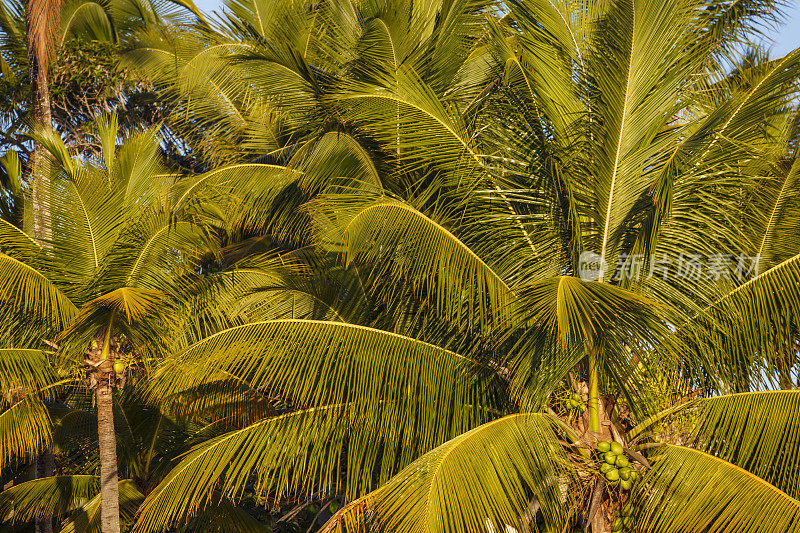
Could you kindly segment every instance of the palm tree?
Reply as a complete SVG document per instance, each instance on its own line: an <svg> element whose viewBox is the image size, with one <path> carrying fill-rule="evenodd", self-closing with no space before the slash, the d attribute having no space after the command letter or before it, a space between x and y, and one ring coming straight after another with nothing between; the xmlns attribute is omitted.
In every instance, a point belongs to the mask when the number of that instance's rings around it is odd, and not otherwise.
<svg viewBox="0 0 800 533"><path fill-rule="evenodd" d="M746 64L731 74L724 67L740 40L776 7L770 1L519 1L507 3L430 1L411 4L400 2L279 3L269 12L258 2L231 2L227 34L197 37L146 59L168 79L189 127L220 117L197 143L226 140L211 158L255 158L288 165L269 202L252 202L240 188L248 228L278 240L309 224L317 253L344 257L338 269L356 277L332 300L319 299L328 317L263 317L215 331L169 357L152 384L168 409L190 408L208 386L243 386L280 406L281 412L211 438L188 453L144 502L137 527L153 532L188 519L224 493L235 499L252 487L264 502L341 495L353 501L336 514L324 530L445 531L560 530L577 524L585 530L696 531L798 531L800 512L796 480L798 391L763 390L796 371L800 276L797 237L794 93L800 54ZM274 282L250 294L249 305L288 289ZM288 196L291 205L315 198L299 213L279 206ZM196 90L213 97L196 104L180 96ZM586 258L599 262L592 277ZM230 226L246 227L239 213Z"/></svg>
<svg viewBox="0 0 800 533"><path fill-rule="evenodd" d="M75 386L66 397L66 405L50 409L54 422L53 444L60 457L69 457L69 474L27 481L4 491L0 496L0 511L5 517L13 513L13 523L22 524L42 516L56 516L63 519L60 523L60 532L101 532L101 498L99 493L100 477L93 471L98 460L96 449L96 435L90 428L97 423L95 414L86 408L92 404L86 390ZM193 438L190 425L166 415L154 406L141 402L137 390L137 380L142 373L134 368L126 371L127 385L115 398L115 423L120 474L119 486L121 526L126 529L131 526L144 496L169 469L170 460L190 449ZM265 527L244 511L224 499L220 505L210 507L190 524L192 531L213 532L225 530L244 533L267 531Z"/></svg>
<svg viewBox="0 0 800 533"><path fill-rule="evenodd" d="M27 136L29 130L46 125L60 131L70 145L77 146L91 138L90 125L95 115L122 109L120 126L127 131L157 124L161 119L158 106L146 77L135 76L128 70L120 67L120 57L128 48L136 45L141 35L163 31L170 27L201 20L202 16L192 2L141 2L137 0L117 0L99 3L92 0L70 0L54 4L50 9L58 8L51 21L50 50L44 57L49 68L35 70L37 77L45 76L48 105L44 105L41 90L30 91L29 86L28 43L33 37L26 30L26 13L35 13L39 18L46 2L36 6L17 0L6 0L0 4L0 68L3 81L3 95L7 100L2 107L3 138L0 150L14 149L21 152L25 162L34 147ZM39 125L34 116L41 111L50 117Z"/></svg>
<svg viewBox="0 0 800 533"><path fill-rule="evenodd" d="M40 133L36 138L54 160L52 185L58 193L51 203L53 230L52 239L41 245L14 223L2 219L0 289L4 303L1 324L6 346L2 376L4 389L22 391L25 400L10 404L0 416L0 440L4 465L43 450L52 440L51 420L43 401L67 383L86 386L94 397L97 413L99 478L84 480L81 495L98 483L102 533L120 532L118 468L113 409L114 390L124 386L131 365L144 369L163 356L197 337L195 319L203 313L195 308L203 293L203 284L197 279L206 263L213 260L216 239L204 228L203 217L195 204L173 203L187 185L175 183L179 176L164 166L156 133L150 129L129 138L119 147L116 116L97 122L97 134L103 149L100 158L85 158L69 151L55 132ZM274 169L252 164L247 169L257 182ZM240 175L241 168L216 169L215 179ZM50 357L67 377L47 372ZM50 355L42 350L42 342L56 351Z"/></svg>

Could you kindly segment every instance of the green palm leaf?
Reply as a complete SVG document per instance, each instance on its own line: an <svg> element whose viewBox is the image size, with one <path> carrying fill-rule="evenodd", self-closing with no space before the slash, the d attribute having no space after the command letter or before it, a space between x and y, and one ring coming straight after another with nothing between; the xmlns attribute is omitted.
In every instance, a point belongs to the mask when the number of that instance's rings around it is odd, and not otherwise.
<svg viewBox="0 0 800 533"><path fill-rule="evenodd" d="M52 426L48 411L41 398L35 394L29 394L21 400L16 402L0 414L0 469L13 461L21 459L30 459L47 447L52 439Z"/></svg>
<svg viewBox="0 0 800 533"><path fill-rule="evenodd" d="M771 391L735 394L707 399L701 402L701 409L692 432L695 436L692 446L736 465L767 481L796 500L800 499L800 412L800 390L790 391Z"/></svg>
<svg viewBox="0 0 800 533"><path fill-rule="evenodd" d="M796 363L795 339L800 321L800 255L796 255L749 280L727 294L681 327L676 344L678 350L689 353L693 350L701 357L697 364L703 365L707 372L716 379L722 390L746 390L762 381L771 379L771 374L761 374L760 369L765 369L769 372L784 371Z"/></svg>
<svg viewBox="0 0 800 533"><path fill-rule="evenodd" d="M758 477L724 460L697 450L678 446L667 445L666 449L643 481L634 501L641 510L634 529L649 532L714 533L723 531L785 533L800 531L800 502Z"/></svg>
<svg viewBox="0 0 800 533"><path fill-rule="evenodd" d="M61 533L102 533L99 487L99 480L93 475L95 479L95 484L89 494L95 495L68 514L69 518L62 524ZM144 497L134 482L128 479L121 479L119 483L119 510L121 523L129 526L134 523L137 511L142 502Z"/></svg>
<svg viewBox="0 0 800 533"><path fill-rule="evenodd" d="M153 389L166 403L181 402L182 395L226 375L295 410L204 442L187 455L147 500L139 525L147 532L199 511L221 483L224 493L237 497L252 477L260 494L299 495L315 490L327 494L345 491L356 496L370 488L376 475L383 481L421 454L493 417L497 405L493 379L486 379L486 369L454 353L401 335L343 323L296 320L276 320L239 326L219 333L189 347L161 369ZM340 468L346 468L347 476L339 479Z"/></svg>
<svg viewBox="0 0 800 533"><path fill-rule="evenodd" d="M46 275L25 263L4 254L0 253L0 300L4 308L0 314L3 318L3 330L11 329L10 333L18 336L31 329L32 341L38 343L41 338L34 338L41 333L40 327L54 331L63 330L77 313L77 308L67 297Z"/></svg>
<svg viewBox="0 0 800 533"><path fill-rule="evenodd" d="M89 475L51 477L31 480L14 486L0 494L0 510L3 516L12 515L12 523L24 523L39 517L56 516L62 516L86 504L99 490L99 482L97 476Z"/></svg>
<svg viewBox="0 0 800 533"><path fill-rule="evenodd" d="M489 324L508 322L514 295L500 274L477 253L444 226L408 204L385 196L332 194L316 199L310 206L320 232L320 240L330 249L344 252L348 263L354 261L375 265L376 270L372 275L379 279L409 279L415 292L425 295L442 315L458 324L486 329Z"/></svg>
<svg viewBox="0 0 800 533"><path fill-rule="evenodd" d="M24 349L0 349L0 389L5 393L10 390L19 387L26 392L34 392L46 388L54 382L56 376L45 352L40 350Z"/></svg>
<svg viewBox="0 0 800 533"><path fill-rule="evenodd" d="M322 531L358 532L371 530L370 526L401 533L503 530L507 527L527 527L536 520L536 509L541 509L547 531L560 532L565 520L563 490L570 482L565 469L566 459L546 415L518 414L499 419L474 429L442 445L415 461L383 487L344 508L332 518ZM526 514L530 513L532 501L536 502L532 516Z"/></svg>

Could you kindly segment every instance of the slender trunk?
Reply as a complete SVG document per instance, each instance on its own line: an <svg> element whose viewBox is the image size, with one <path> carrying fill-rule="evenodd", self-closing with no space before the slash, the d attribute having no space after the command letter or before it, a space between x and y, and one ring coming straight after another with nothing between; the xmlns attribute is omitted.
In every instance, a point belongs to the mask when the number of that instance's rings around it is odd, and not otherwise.
<svg viewBox="0 0 800 533"><path fill-rule="evenodd" d="M54 456L50 450L46 450L36 456L35 461L35 475L37 479L53 476L55 468L54 461ZM53 521L52 517L42 517L35 520L35 533L53 533Z"/></svg>
<svg viewBox="0 0 800 533"><path fill-rule="evenodd" d="M103 533L120 533L119 508L119 495L116 448L116 443L113 414L113 388L110 382L114 374L104 374L100 380L96 390L96 401L98 413L98 427L100 471L101 523L101 529Z"/></svg>
<svg viewBox="0 0 800 533"><path fill-rule="evenodd" d="M25 0L26 20L26 40L31 92L31 126L33 130L52 127L51 102L48 80L48 72L49 56L51 52L61 10L61 0ZM49 160L43 147L36 142L30 158L29 167L31 175L31 192L34 237L40 244L47 246L51 239L52 233L49 214L50 210L50 197Z"/></svg>
<svg viewBox="0 0 800 533"><path fill-rule="evenodd" d="M599 387L599 380L597 363L597 359L593 349L590 349L588 355L588 379L589 383L588 404L587 406L589 414L589 430L595 432L599 433L601 429L600 424Z"/></svg>
<svg viewBox="0 0 800 533"><path fill-rule="evenodd" d="M56 23L60 14L60 0L26 0L25 5L26 42L31 92L31 128L35 130L44 127L52 127L50 95L48 83L48 55ZM47 249L53 235L50 224L50 203L49 162L43 148L36 142L29 163L29 169L31 174L33 233L34 240ZM51 450L45 450L35 458L35 478L51 477L54 473L54 458ZM53 533L53 517L35 519L35 533Z"/></svg>

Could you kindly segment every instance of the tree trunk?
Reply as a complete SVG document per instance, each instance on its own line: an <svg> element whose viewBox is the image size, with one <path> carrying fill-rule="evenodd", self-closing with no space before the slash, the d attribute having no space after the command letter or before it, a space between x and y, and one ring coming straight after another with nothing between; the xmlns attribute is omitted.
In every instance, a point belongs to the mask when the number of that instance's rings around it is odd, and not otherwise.
<svg viewBox="0 0 800 533"><path fill-rule="evenodd" d="M98 413L98 425L100 472L101 522L101 529L103 533L120 533L119 508L119 493L116 448L116 441L113 414L113 388L110 382L113 374L103 373L96 390L96 401Z"/></svg>
<svg viewBox="0 0 800 533"><path fill-rule="evenodd" d="M598 362L595 354L591 347L588 351L588 385L589 389L587 409L589 418L589 430L598 433L601 431L600 418L599 373Z"/></svg>
<svg viewBox="0 0 800 533"><path fill-rule="evenodd" d="M48 75L49 59L53 49L61 12L61 0L25 0L26 40L31 92L31 105L32 129L52 128L50 93L48 83ZM34 148L29 160L29 169L31 174L32 204L34 239L45 247L49 245L52 235L49 213L50 203L49 161L45 151L38 143L34 143Z"/></svg>
<svg viewBox="0 0 800 533"><path fill-rule="evenodd" d="M35 475L37 479L53 476L55 468L53 455L50 450L46 450L36 456L35 461ZM41 518L37 518L35 522L35 533L53 533L53 521L52 517L45 517Z"/></svg>

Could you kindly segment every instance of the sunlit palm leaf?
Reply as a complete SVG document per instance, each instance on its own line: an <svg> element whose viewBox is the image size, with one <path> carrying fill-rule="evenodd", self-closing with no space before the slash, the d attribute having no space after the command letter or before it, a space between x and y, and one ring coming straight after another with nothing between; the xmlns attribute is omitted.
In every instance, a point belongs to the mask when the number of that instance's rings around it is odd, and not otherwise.
<svg viewBox="0 0 800 533"><path fill-rule="evenodd" d="M431 301L442 315L469 328L478 327L485 328L492 322L503 323L508 321L514 296L504 279L470 247L442 225L406 203L382 196L340 194L322 197L316 200L311 207L320 231L323 244L345 254L347 261L363 262L375 266L374 276L386 279L409 279L413 287Z"/></svg>
<svg viewBox="0 0 800 533"><path fill-rule="evenodd" d="M62 330L77 313L76 307L58 287L43 274L25 263L4 254L0 254L0 300L4 306L1 314L4 318L3 329L11 328L25 330L32 325L43 325L45 329ZM31 335L37 335L35 330Z"/></svg>
<svg viewBox="0 0 800 533"><path fill-rule="evenodd" d="M788 533L800 531L800 502L758 477L724 460L690 448L668 445L658 461L642 482L634 501L640 509L634 530L651 532L712 533L727 531L750 532Z"/></svg>
<svg viewBox="0 0 800 533"><path fill-rule="evenodd" d="M12 523L24 523L38 517L53 516L62 516L86 504L99 491L99 482L97 476L89 475L75 475L43 478L25 482L14 486L0 494L0 510L5 517L12 513Z"/></svg>
<svg viewBox="0 0 800 533"><path fill-rule="evenodd" d="M547 531L560 532L565 519L565 505L563 491L570 483L566 470L566 460L548 419L543 415L521 414L508 416L476 428L444 444L418 459L381 488L345 508L332 518L322 531L358 532L371 530L370 526L401 533L477 531L491 530L502 531L508 526L517 527L523 522L526 528L537 516L527 516L532 500L538 503L534 508L542 511Z"/></svg>
<svg viewBox="0 0 800 533"><path fill-rule="evenodd" d="M701 401L701 411L695 422L696 426L692 431L696 438L692 446L730 462L762 478L795 499L800 495L800 390L744 393L712 398Z"/></svg>
<svg viewBox="0 0 800 533"><path fill-rule="evenodd" d="M773 379L772 372L788 371L797 359L796 335L800 324L800 255L796 255L739 286L683 326L678 332L682 341L677 344L678 349L697 351L707 372L717 379L721 388L746 390L754 383ZM762 374L759 369L766 369L768 373Z"/></svg>
<svg viewBox="0 0 800 533"><path fill-rule="evenodd" d="M139 525L150 531L202 509L220 482L226 494L239 495L253 475L259 491L288 495L307 494L313 490L329 493L345 490L354 496L371 488L375 474L383 481L421 454L493 417L496 408L495 385L482 367L451 352L406 337L364 327L340 323L293 320L278 320L240 326L221 332L190 347L162 369L153 387L166 402L181 402L181 394L210 382L220 372L299 411L267 419L204 443L192 451L149 498ZM340 468L346 468L346 479L339 479Z"/></svg>
<svg viewBox="0 0 800 533"><path fill-rule="evenodd" d="M50 442L52 437L51 421L46 407L39 396L35 394L28 394L25 398L15 403L0 414L0 469L17 459L30 459L36 454L41 452Z"/></svg>
<svg viewBox="0 0 800 533"><path fill-rule="evenodd" d="M0 388L5 394L19 386L24 393L35 392L52 384L56 376L45 352L38 350L8 349L0 349Z"/></svg>

